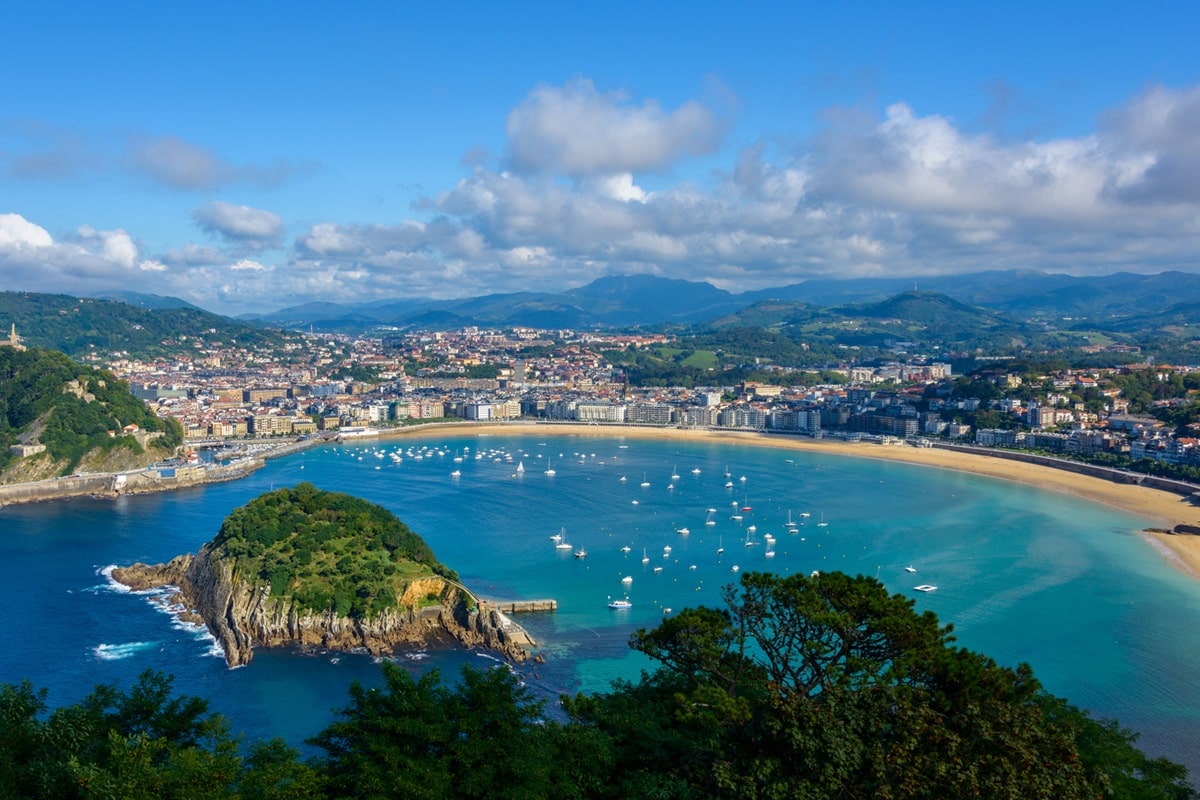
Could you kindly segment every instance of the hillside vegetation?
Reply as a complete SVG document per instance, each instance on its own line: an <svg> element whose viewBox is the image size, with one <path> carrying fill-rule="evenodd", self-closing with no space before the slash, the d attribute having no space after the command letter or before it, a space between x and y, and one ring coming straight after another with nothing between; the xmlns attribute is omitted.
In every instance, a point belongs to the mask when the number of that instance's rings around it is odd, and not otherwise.
<svg viewBox="0 0 1200 800"><path fill-rule="evenodd" d="M435 575L456 580L457 575L438 561L425 541L385 508L349 495L322 491L308 482L262 495L228 515L211 544L214 554L234 559L234 572L245 580L270 582L272 598L290 597L296 609L317 612L332 610L340 616L366 617L396 605L413 579Z"/></svg>
<svg viewBox="0 0 1200 800"><path fill-rule="evenodd" d="M30 346L60 350L78 359L98 351L103 354L126 353L139 359L194 352L196 344L238 346L250 349L271 349L283 340L279 332L240 322L192 307L148 309L121 302L63 295L0 291L0 317L5 334L12 324Z"/></svg>
<svg viewBox="0 0 1200 800"><path fill-rule="evenodd" d="M127 384L107 372L80 365L59 352L31 348L23 351L0 346L0 470L7 471L17 466L23 480L71 473L85 460L121 449L127 451L131 462L138 463L156 460L172 454L182 438L178 424L158 417L130 392ZM9 449L16 444L45 445L45 452L18 460ZM143 437L145 448L136 436L122 433L130 425L143 434L160 434L154 437Z"/></svg>

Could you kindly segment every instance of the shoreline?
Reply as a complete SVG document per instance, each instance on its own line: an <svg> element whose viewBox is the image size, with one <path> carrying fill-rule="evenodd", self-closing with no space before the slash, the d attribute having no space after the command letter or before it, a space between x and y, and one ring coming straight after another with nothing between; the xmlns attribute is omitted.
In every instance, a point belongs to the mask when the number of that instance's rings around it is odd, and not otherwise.
<svg viewBox="0 0 1200 800"><path fill-rule="evenodd" d="M449 435L489 436L500 435L624 438L666 441L703 441L899 462L919 466L976 474L1055 491L1151 520L1158 525L1135 532L1169 564L1195 580L1200 580L1200 534L1172 532L1180 525L1200 531L1200 509L1181 494L1132 483L1121 483L1052 466L970 452L940 448L767 434L753 431L532 422L475 422L461 421L378 429L367 435L352 437L344 441L404 438L433 438ZM0 488L0 505L98 495L97 489L84 481L42 481L56 490L47 496L20 496L36 488L38 484L15 484ZM339 436L330 436L285 443L257 455L256 464L330 441L343 441ZM166 491L202 486L209 481L178 483L171 481L123 492L127 494ZM110 474L98 474L85 477L105 481L114 477ZM100 490L99 495L113 497L123 493ZM236 479L242 476L222 476L222 480Z"/></svg>
<svg viewBox="0 0 1200 800"><path fill-rule="evenodd" d="M1133 483L1119 483L1050 466L953 450L787 436L775 436L749 431L583 425L567 423L544 424L515 422L507 423L444 423L382 431L381 438L467 433L474 436L511 435L624 437L664 441L707 441L889 461L981 475L1054 491L1133 514L1156 523L1155 528L1136 531L1169 565L1200 581L1200 535L1170 532L1178 525L1200 526L1200 509L1182 495Z"/></svg>

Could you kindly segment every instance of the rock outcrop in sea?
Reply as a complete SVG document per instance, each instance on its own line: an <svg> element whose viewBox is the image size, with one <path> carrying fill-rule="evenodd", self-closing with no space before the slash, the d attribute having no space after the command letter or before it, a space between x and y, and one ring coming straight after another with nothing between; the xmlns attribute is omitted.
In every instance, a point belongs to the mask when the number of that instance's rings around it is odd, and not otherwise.
<svg viewBox="0 0 1200 800"><path fill-rule="evenodd" d="M319 613L297 609L291 597L272 597L269 583L246 581L236 576L232 564L206 545L193 555L181 555L161 565L136 564L111 571L114 580L137 591L173 587L176 591L169 601L184 607L183 618L203 622L220 644L231 667L250 663L254 647L294 646L342 651L363 650L375 655L387 655L402 647L420 646L450 639L470 648L485 647L518 664L529 658L527 647L535 644L526 633L498 610L472 596L465 588L437 575L413 579L395 605L365 617L340 616L329 610Z"/></svg>

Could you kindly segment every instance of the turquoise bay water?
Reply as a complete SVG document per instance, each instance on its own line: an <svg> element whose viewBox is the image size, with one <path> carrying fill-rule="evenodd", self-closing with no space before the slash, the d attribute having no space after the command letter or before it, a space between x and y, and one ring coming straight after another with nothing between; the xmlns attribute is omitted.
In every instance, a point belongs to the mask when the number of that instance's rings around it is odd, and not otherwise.
<svg viewBox="0 0 1200 800"><path fill-rule="evenodd" d="M127 684L146 668L174 673L180 691L205 697L250 739L281 735L296 746L330 721L352 680L376 683L379 669L367 656L258 651L249 667L229 671L205 634L181 625L144 597L115 591L101 572L107 565L164 561L210 540L228 512L265 491L306 480L323 489L350 492L385 506L398 515L480 594L497 598L558 599L559 612L517 618L539 642L547 663L519 668L529 687L552 702L562 692L605 690L617 678L634 679L649 664L626 647L630 633L688 605L719 605L721 587L737 580L732 568L787 573L836 570L873 575L954 626L959 643L1010 665L1027 661L1048 690L1142 733L1142 747L1200 769L1193 742L1200 731L1200 683L1191 678L1191 659L1200 649L1200 584L1178 573L1137 534L1146 521L1064 496L986 478L880 461L716 442L668 442L538 434L517 436L404 438L325 446L277 461L242 481L169 494L0 508L0 554L6 567L0 681L28 679L48 690L51 705L76 702L97 682ZM398 662L415 671L435 667L453 676L461 664L492 665L489 656L450 648L398 655ZM551 536L560 533L587 558L556 548ZM608 599L629 597L630 610L609 610ZM912 590L920 582L939 586L930 594Z"/></svg>

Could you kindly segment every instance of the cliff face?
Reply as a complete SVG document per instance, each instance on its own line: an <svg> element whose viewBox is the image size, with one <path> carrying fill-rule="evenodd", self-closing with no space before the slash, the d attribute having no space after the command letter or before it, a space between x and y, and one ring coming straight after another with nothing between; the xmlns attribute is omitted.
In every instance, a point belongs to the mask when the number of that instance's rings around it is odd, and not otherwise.
<svg viewBox="0 0 1200 800"><path fill-rule="evenodd" d="M178 557L163 565L138 564L113 570L113 579L136 590L173 586L179 590L175 601L192 610L221 644L230 667L250 663L255 645L269 647L289 644L335 650L363 649L375 655L391 654L399 646L416 646L448 636L467 647L487 647L514 661L522 662L530 655L524 646L533 644L519 627L513 625L498 611L475 602L465 590L436 576L412 582L397 606L365 619L339 616L330 611L319 614L295 609L289 598L271 598L268 584L249 583L234 576L231 563L214 556L206 545L197 554ZM440 598L440 604L420 607L417 601L431 595Z"/></svg>

